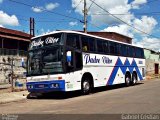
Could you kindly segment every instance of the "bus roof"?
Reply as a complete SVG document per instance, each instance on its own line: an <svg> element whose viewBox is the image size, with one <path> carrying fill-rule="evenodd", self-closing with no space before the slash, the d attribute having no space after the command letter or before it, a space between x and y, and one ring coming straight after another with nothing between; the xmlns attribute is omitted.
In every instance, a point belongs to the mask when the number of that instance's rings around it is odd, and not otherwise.
<svg viewBox="0 0 160 120"><path fill-rule="evenodd" d="M122 42L112 39L102 37L98 36L85 33L76 31L67 30L64 30L60 31L54 31L41 35L34 37L33 36L31 40L37 38L42 37L48 35L59 33L73 33L87 36L101 39L110 41L118 43L125 44L131 46L140 47L138 48L142 48L144 47L133 45L134 44L130 44Z"/></svg>

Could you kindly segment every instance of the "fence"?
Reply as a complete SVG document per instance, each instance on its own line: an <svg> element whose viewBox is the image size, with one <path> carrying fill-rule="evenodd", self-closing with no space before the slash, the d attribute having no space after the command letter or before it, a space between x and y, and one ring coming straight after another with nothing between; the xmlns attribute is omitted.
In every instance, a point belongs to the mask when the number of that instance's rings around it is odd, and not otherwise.
<svg viewBox="0 0 160 120"><path fill-rule="evenodd" d="M22 50L12 49L0 48L0 55L16 55L23 56L27 56L27 51Z"/></svg>

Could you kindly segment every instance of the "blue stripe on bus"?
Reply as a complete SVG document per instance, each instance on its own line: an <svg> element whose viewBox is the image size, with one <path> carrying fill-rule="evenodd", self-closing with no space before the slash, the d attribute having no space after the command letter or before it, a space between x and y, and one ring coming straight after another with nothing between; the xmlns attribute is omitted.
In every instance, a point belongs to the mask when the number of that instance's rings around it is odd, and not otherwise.
<svg viewBox="0 0 160 120"><path fill-rule="evenodd" d="M112 85L113 81L114 80L118 70L118 67L114 67L112 71L108 81L107 84L108 85ZM120 63L117 62L121 62L119 60L119 57L116 62L115 66Z"/></svg>
<svg viewBox="0 0 160 120"><path fill-rule="evenodd" d="M27 82L27 90L30 92L45 92L60 91L65 91L65 80L51 80L53 81L48 81L34 82ZM57 88L52 87L52 84L55 84L56 83L60 86ZM40 87L40 86L44 86L45 87ZM29 88L32 87L34 88Z"/></svg>
<svg viewBox="0 0 160 120"><path fill-rule="evenodd" d="M119 68L120 68L123 74L125 75L127 68L128 68L130 73L132 74L133 72L134 67L136 71L137 72L137 76L138 76L140 80L143 80L142 74L141 74L139 69L134 59L133 60L131 64L130 63L128 59L126 57L125 63L124 61L124 65L122 62L120 58L118 57L117 61L113 69L109 78L107 82L107 85L112 85L113 83Z"/></svg>
<svg viewBox="0 0 160 120"><path fill-rule="evenodd" d="M138 76L140 80L143 80L142 74L140 72L136 62L134 61L136 60L133 60L131 65L134 66L135 66L136 71Z"/></svg>

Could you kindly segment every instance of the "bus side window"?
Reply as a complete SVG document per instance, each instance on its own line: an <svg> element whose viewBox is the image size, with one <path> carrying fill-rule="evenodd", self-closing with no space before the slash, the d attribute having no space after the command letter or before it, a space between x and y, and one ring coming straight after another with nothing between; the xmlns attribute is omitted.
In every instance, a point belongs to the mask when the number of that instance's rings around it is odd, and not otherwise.
<svg viewBox="0 0 160 120"><path fill-rule="evenodd" d="M89 51L94 52L95 52L95 39L94 39L90 37L88 37L88 39Z"/></svg>
<svg viewBox="0 0 160 120"><path fill-rule="evenodd" d="M143 48L142 50L142 48L138 48L137 46L136 51L136 57L139 58L144 58Z"/></svg>
<svg viewBox="0 0 160 120"><path fill-rule="evenodd" d="M110 55L111 54L115 54L115 43L110 41L109 44Z"/></svg>
<svg viewBox="0 0 160 120"><path fill-rule="evenodd" d="M81 53L76 51L75 54L75 61L74 59L75 63L75 67L77 67L74 69L82 69L83 64L82 63L82 54Z"/></svg>
<svg viewBox="0 0 160 120"><path fill-rule="evenodd" d="M66 46L67 45L71 47L73 47L77 49L80 49L79 36L77 35L71 34L67 34Z"/></svg>
<svg viewBox="0 0 160 120"><path fill-rule="evenodd" d="M105 54L109 52L108 47L108 41L103 41L104 53Z"/></svg>
<svg viewBox="0 0 160 120"><path fill-rule="evenodd" d="M98 40L97 38L97 50L99 53L103 53L104 52L103 45L103 40Z"/></svg>
<svg viewBox="0 0 160 120"><path fill-rule="evenodd" d="M87 37L82 36L81 38L82 42L82 50L86 52L87 51L89 50L88 40Z"/></svg>
<svg viewBox="0 0 160 120"><path fill-rule="evenodd" d="M134 57L134 50L133 52L134 48L132 46L128 46L129 48L129 57Z"/></svg>
<svg viewBox="0 0 160 120"><path fill-rule="evenodd" d="M115 43L115 54L118 55L119 55L119 43Z"/></svg>
<svg viewBox="0 0 160 120"><path fill-rule="evenodd" d="M122 55L122 48L121 50L122 45L120 43L119 46L119 55Z"/></svg>
<svg viewBox="0 0 160 120"><path fill-rule="evenodd" d="M136 56L135 47L131 47L133 48L133 56L131 57L135 57Z"/></svg>
<svg viewBox="0 0 160 120"><path fill-rule="evenodd" d="M141 58L144 58L144 50L145 49L141 48Z"/></svg>
<svg viewBox="0 0 160 120"><path fill-rule="evenodd" d="M121 44L121 54L122 56L127 57L127 46L123 44Z"/></svg>

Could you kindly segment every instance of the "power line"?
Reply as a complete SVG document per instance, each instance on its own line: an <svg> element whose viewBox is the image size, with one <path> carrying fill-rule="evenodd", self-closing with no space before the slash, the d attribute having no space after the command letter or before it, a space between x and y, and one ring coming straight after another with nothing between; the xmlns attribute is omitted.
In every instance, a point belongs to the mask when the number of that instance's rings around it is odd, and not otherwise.
<svg viewBox="0 0 160 120"><path fill-rule="evenodd" d="M134 13L134 15L159 15L160 13L160 12L151 12L147 13ZM113 15L131 15L133 14L127 13L110 13ZM108 13L92 13L94 14L90 14L93 15L111 15Z"/></svg>
<svg viewBox="0 0 160 120"><path fill-rule="evenodd" d="M48 21L50 20L36 20L36 22L45 22L46 23L57 22L56 20ZM17 18L20 20L25 21L29 21L29 20L22 18ZM58 22L70 22L72 21L60 20Z"/></svg>
<svg viewBox="0 0 160 120"><path fill-rule="evenodd" d="M95 1L91 0L89 1L91 1L100 8L104 11L106 12L113 17L125 24L132 28L133 28L138 31L144 34L154 37L159 38L159 37L152 35L141 30L136 28L136 27L133 26L122 20L116 16L112 14L108 11L96 3Z"/></svg>
<svg viewBox="0 0 160 120"><path fill-rule="evenodd" d="M56 12L51 11L44 9L44 11L55 14L61 16L68 18L73 19L80 21L78 18L73 17L69 16ZM9 1L19 4L24 5L30 7L37 8L32 6L32 5L21 2L20 2L13 0L9 0Z"/></svg>
<svg viewBox="0 0 160 120"><path fill-rule="evenodd" d="M45 9L44 11L55 14L61 16L72 19L76 20L80 22L82 22L82 20L78 19L78 18L65 15L57 12L49 11ZM31 7L32 9L33 6L32 5L21 2L13 0L8 0L11 2L12 2L26 6ZM99 28L99 27L93 24L90 24L93 26ZM24 19L23 19L23 20L27 21ZM36 8L35 6L34 8ZM81 1L82 1L83 0L81 0ZM21 18L21 20L22 20L22 19Z"/></svg>
<svg viewBox="0 0 160 120"><path fill-rule="evenodd" d="M90 9L93 4L93 1L88 8L88 12ZM94 1L95 1L96 0L94 0Z"/></svg>
<svg viewBox="0 0 160 120"><path fill-rule="evenodd" d="M159 0L154 0L147 2L147 4L149 4L157 1Z"/></svg>
<svg viewBox="0 0 160 120"><path fill-rule="evenodd" d="M80 4L83 0L79 0L81 1L76 5L76 7L72 8L75 10Z"/></svg>

